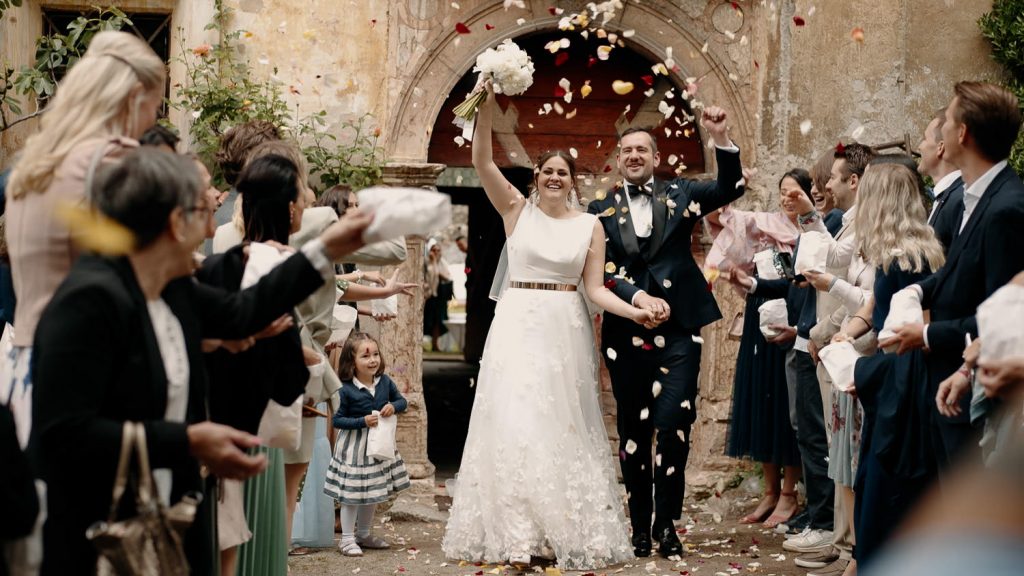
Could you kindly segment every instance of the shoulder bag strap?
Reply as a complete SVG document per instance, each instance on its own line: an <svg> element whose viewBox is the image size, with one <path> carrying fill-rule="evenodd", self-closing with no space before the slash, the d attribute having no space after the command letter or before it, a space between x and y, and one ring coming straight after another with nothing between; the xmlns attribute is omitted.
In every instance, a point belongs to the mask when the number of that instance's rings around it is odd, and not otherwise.
<svg viewBox="0 0 1024 576"><path fill-rule="evenodd" d="M123 425L121 449L118 466L114 484L111 504L108 519L108 523L113 523L116 519L116 514L119 503L125 491L128 480L128 468L130 457L135 444L135 436L136 430L135 423L126 420Z"/></svg>
<svg viewBox="0 0 1024 576"><path fill-rule="evenodd" d="M135 450L137 457L138 487L138 501L142 504L149 504L155 501L160 501L154 494L152 474L149 462L146 436L144 426L140 423L136 423L135 446Z"/></svg>

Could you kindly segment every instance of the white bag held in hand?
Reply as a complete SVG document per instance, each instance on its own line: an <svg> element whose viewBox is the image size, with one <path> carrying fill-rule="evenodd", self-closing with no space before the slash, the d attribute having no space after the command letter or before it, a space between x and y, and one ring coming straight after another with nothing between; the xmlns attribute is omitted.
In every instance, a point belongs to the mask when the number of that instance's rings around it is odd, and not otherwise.
<svg viewBox="0 0 1024 576"><path fill-rule="evenodd" d="M380 415L379 411L375 410L371 413L378 416L378 426L369 428L367 442L367 456L379 460L394 460L396 452L396 443L397 415L393 415L385 417Z"/></svg>
<svg viewBox="0 0 1024 576"><path fill-rule="evenodd" d="M809 231L801 234L794 267L795 274L800 275L807 271L825 272L831 237L823 233L814 231Z"/></svg>
<svg viewBox="0 0 1024 576"><path fill-rule="evenodd" d="M860 356L854 348L852 342L848 341L829 344L820 350L818 355L833 382L834 387L841 392L848 393L854 391L854 372L856 361Z"/></svg>
<svg viewBox="0 0 1024 576"><path fill-rule="evenodd" d="M327 343L344 343L354 328L356 324L358 313L355 307L341 304L336 304L334 307L331 334Z"/></svg>
<svg viewBox="0 0 1024 576"><path fill-rule="evenodd" d="M268 400L267 406L261 419L257 434L268 447L296 450L300 447L301 439L302 408L304 396L300 395L291 405L283 406L272 399Z"/></svg>
<svg viewBox="0 0 1024 576"><path fill-rule="evenodd" d="M374 220L363 233L363 241L369 244L392 239L405 235L427 236L448 226L451 222L452 214L450 197L446 194L418 188L409 188L376 186L362 190L357 193L361 210L374 212Z"/></svg>
<svg viewBox="0 0 1024 576"><path fill-rule="evenodd" d="M978 307L976 316L981 344L980 358L987 360L998 360L1013 356L1024 356L1024 330L1020 329L1024 321L1024 286L1009 284L997 290Z"/></svg>
<svg viewBox="0 0 1024 576"><path fill-rule="evenodd" d="M380 315L384 315L394 317L398 315L398 298L396 294L383 299L375 299L370 302L372 315L375 317Z"/></svg>
<svg viewBox="0 0 1024 576"><path fill-rule="evenodd" d="M773 338L779 335L777 331L768 327L771 325L788 325L788 313L785 299L780 298L767 301L758 308L760 329L765 338Z"/></svg>
<svg viewBox="0 0 1024 576"><path fill-rule="evenodd" d="M900 290L893 295L890 301L890 310L878 335L878 340L884 340L893 337L898 329L906 325L925 322L919 294L915 288L909 287ZM899 345L893 345L883 349L887 353L894 353Z"/></svg>
<svg viewBox="0 0 1024 576"><path fill-rule="evenodd" d="M775 280L781 278L778 270L775 265L775 260L776 250L768 249L755 253L753 260L758 278L765 280Z"/></svg>

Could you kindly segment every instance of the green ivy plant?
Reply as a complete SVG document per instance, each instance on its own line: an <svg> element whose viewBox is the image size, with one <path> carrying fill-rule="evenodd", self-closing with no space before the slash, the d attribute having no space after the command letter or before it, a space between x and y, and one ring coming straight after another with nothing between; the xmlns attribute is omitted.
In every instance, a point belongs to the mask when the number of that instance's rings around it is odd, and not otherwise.
<svg viewBox="0 0 1024 576"><path fill-rule="evenodd" d="M24 66L17 72L6 63L0 69L0 102L7 107L0 106L0 132L42 113L47 100L52 96L59 78L80 59L95 34L105 30L119 30L132 23L126 14L115 7L101 8L97 7L88 15L80 16L70 23L66 34L57 33L39 37L36 42L35 63L31 66ZM33 113L24 114L25 107L19 97L33 97L35 104ZM0 9L21 5L20 0L0 0ZM17 117L12 119L7 116L8 111Z"/></svg>
<svg viewBox="0 0 1024 576"><path fill-rule="evenodd" d="M303 149L313 176L325 187L345 182L357 188L379 183L382 167L381 150L378 145L379 130L368 131L373 118L368 114L340 126L341 138L327 131L327 112L322 110L304 117L293 115L283 97L282 83L273 79L261 80L255 78L248 61L239 49L239 43L248 33L240 30L230 31L228 25L233 12L220 0L216 0L214 18L205 29L217 31L219 41L212 45L205 44L190 49L182 45L179 60L185 68L186 83L177 87L177 97L171 105L191 116L192 122L189 133L194 145L194 150L214 171L215 183L224 183L213 159L223 133L232 126L254 120L265 120L273 123L306 143Z"/></svg>
<svg viewBox="0 0 1024 576"><path fill-rule="evenodd" d="M1024 0L994 0L991 11L983 15L979 20L982 35L990 42L992 49L992 56L1004 69L1006 73L1004 85L1016 95L1024 108ZM1012 149L1009 162L1018 174L1024 174L1024 132L1021 133Z"/></svg>

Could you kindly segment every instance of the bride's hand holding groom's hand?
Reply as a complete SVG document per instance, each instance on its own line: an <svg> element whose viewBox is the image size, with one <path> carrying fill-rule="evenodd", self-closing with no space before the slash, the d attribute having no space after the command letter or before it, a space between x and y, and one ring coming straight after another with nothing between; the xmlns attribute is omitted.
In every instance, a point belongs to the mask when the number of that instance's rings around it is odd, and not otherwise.
<svg viewBox="0 0 1024 576"><path fill-rule="evenodd" d="M648 328L652 328L656 327L667 320L671 313L670 307L666 301L660 298L653 297L645 292L637 293L634 303L635 307L639 309L645 310L651 313L651 318L650 322L637 322L643 324Z"/></svg>

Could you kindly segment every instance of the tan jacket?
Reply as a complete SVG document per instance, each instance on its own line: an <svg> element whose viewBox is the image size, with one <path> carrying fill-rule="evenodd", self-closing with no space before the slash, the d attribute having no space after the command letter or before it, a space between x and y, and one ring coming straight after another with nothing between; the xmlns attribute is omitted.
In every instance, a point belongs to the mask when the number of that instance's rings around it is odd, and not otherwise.
<svg viewBox="0 0 1024 576"><path fill-rule="evenodd" d="M72 243L71 233L63 221L56 217L56 210L63 204L82 205L88 201L85 188L87 177L102 163L116 160L139 145L132 139L103 137L87 140L70 153L56 170L49 187L43 192L31 192L16 200L8 195L6 206L6 237L10 254L16 301L14 346L31 346L39 318L58 287L67 275L78 253Z"/></svg>

